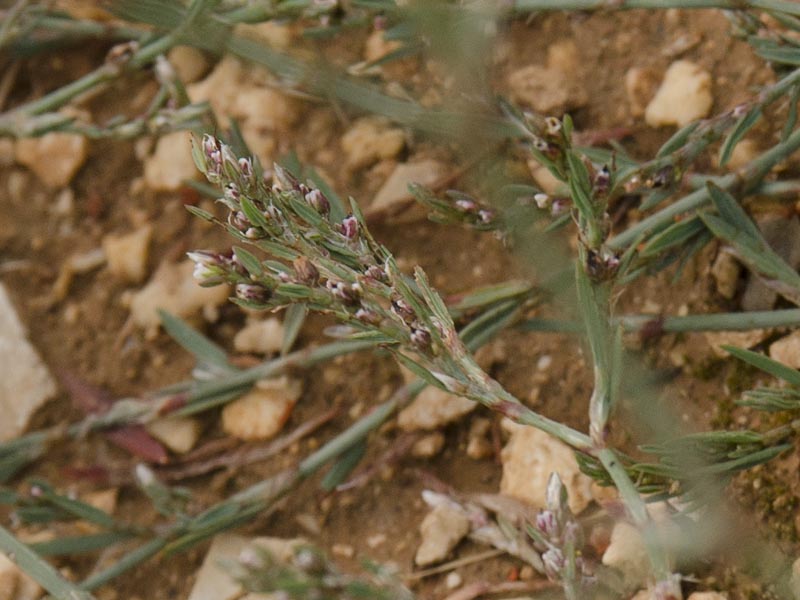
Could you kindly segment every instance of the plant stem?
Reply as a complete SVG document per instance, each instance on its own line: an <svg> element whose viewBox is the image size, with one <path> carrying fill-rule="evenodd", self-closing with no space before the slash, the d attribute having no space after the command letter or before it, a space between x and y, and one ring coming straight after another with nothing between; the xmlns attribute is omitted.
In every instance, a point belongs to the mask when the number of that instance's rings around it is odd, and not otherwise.
<svg viewBox="0 0 800 600"><path fill-rule="evenodd" d="M93 596L86 591L80 589L60 575L55 568L42 558L25 544L21 542L6 529L0 525L0 550L8 556L18 567L32 578L57 600L94 600Z"/></svg>
<svg viewBox="0 0 800 600"><path fill-rule="evenodd" d="M674 222L677 217L687 212L701 207L710 201L710 197L707 189L701 188L669 206L633 225L626 230L608 240L608 246L617 250L621 250L638 239L641 235L650 234L661 228ZM718 186L727 191L741 185L745 191L758 184L765 175L779 162L800 148L800 129L793 133L783 142L766 151L740 171L726 175L718 180Z"/></svg>

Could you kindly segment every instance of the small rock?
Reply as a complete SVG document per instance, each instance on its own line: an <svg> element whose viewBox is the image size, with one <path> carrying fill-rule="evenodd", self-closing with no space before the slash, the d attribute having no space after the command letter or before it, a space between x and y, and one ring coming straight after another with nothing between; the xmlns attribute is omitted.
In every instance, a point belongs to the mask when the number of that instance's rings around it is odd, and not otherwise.
<svg viewBox="0 0 800 600"><path fill-rule="evenodd" d="M580 472L572 450L564 443L549 435L533 427L520 425L504 418L502 426L511 432L511 437L501 453L503 469L500 492L526 502L537 508L544 508L546 504L546 488L551 473L557 472L568 492L570 510L576 514L582 512L591 501L591 479Z"/></svg>
<svg viewBox="0 0 800 600"><path fill-rule="evenodd" d="M648 105L645 112L645 120L648 125L655 127L674 125L682 127L698 119L706 117L710 112L713 102L711 91L711 75L701 67L691 62L683 60L679 60L672 63L666 72L663 80L655 96Z"/></svg>
<svg viewBox="0 0 800 600"><path fill-rule="evenodd" d="M262 440L271 438L280 431L290 416L293 407L302 392L300 382L284 376L280 378L259 381L251 391L226 406L222 412L222 422L223 430L230 435L243 440Z"/></svg>
<svg viewBox="0 0 800 600"><path fill-rule="evenodd" d="M119 488L109 488L107 489L94 491L87 493L82 496L82 500L93 507L106 513L112 516L116 510L119 492Z"/></svg>
<svg viewBox="0 0 800 600"><path fill-rule="evenodd" d="M484 418L476 418L471 423L468 435L467 455L474 460L481 460L491 456L493 453L493 448L488 438L488 435L491 429L491 420Z"/></svg>
<svg viewBox="0 0 800 600"><path fill-rule="evenodd" d="M208 101L223 126L227 128L228 122L227 115L236 100L237 95L247 83L247 71L239 60L232 56L227 55L221 59L207 76L202 80L187 86L187 94L193 103Z"/></svg>
<svg viewBox="0 0 800 600"><path fill-rule="evenodd" d="M461 586L463 582L461 575L457 571L452 571L445 577L445 585L448 589L452 590L457 588Z"/></svg>
<svg viewBox="0 0 800 600"><path fill-rule="evenodd" d="M434 160L426 160L412 163L405 163L397 165L375 196L370 206L370 210L384 209L390 207L397 202L410 197L410 193L408 187L410 183L416 183L426 186L430 186L437 182L445 173L445 166Z"/></svg>
<svg viewBox="0 0 800 600"><path fill-rule="evenodd" d="M167 55L168 60L174 68L180 81L185 84L193 83L202 77L207 71L209 66L208 61L204 53L198 49L190 46L181 45L172 48Z"/></svg>
<svg viewBox="0 0 800 600"><path fill-rule="evenodd" d="M244 592L241 582L234 579L228 564L249 555L257 555L259 548L268 551L278 562L287 563L292 557L296 548L307 543L302 538L287 539L263 537L259 538L248 538L228 533L216 535L196 576L195 582L187 600L230 600L239 599Z"/></svg>
<svg viewBox="0 0 800 600"><path fill-rule="evenodd" d="M278 353L281 349L283 343L284 333L283 324L276 318L272 317L264 320L251 320L235 335L233 343L236 351L242 353L253 353L266 355Z"/></svg>
<svg viewBox="0 0 800 600"><path fill-rule="evenodd" d="M641 535L637 528L627 522L621 521L614 525L609 545L602 557L602 564L617 569L622 575L625 587L629 589L636 589L646 585L650 572L650 563L645 544Z"/></svg>
<svg viewBox="0 0 800 600"><path fill-rule="evenodd" d="M547 47L547 67L567 74L577 72L581 66L581 61L579 48L573 40L568 39L556 42Z"/></svg>
<svg viewBox="0 0 800 600"><path fill-rule="evenodd" d="M34 580L20 569L4 553L0 552L0 600L36 600L43 595L43 590Z"/></svg>
<svg viewBox="0 0 800 600"><path fill-rule="evenodd" d="M442 433L437 431L426 435L417 440L412 447L411 452L412 456L419 458L430 458L437 455L443 448L445 444L445 437Z"/></svg>
<svg viewBox="0 0 800 600"><path fill-rule="evenodd" d="M184 180L197 178L198 174L191 152L191 145L192 133L185 131L177 131L163 135L158 140L153 153L145 160L144 169L144 179L146 186L155 191L175 191L184 186Z"/></svg>
<svg viewBox="0 0 800 600"><path fill-rule="evenodd" d="M401 411L398 416L398 426L405 431L428 430L435 430L446 424L454 421L473 410L477 407L477 403L471 400L454 395L433 386L428 386L418 395L412 403Z"/></svg>
<svg viewBox="0 0 800 600"><path fill-rule="evenodd" d="M365 43L364 52L364 57L367 62L374 62L393 52L401 47L402 43L397 40L390 40L386 39L384 30L374 30L368 37Z"/></svg>
<svg viewBox="0 0 800 600"><path fill-rule="evenodd" d="M405 134L401 129L391 127L389 120L383 117L370 116L358 119L341 138L341 146L346 156L346 162L349 169L354 170L369 166L382 159L394 158L405 147Z"/></svg>
<svg viewBox="0 0 800 600"><path fill-rule="evenodd" d="M71 188L65 188L59 192L55 199L55 201L51 206L51 211L53 215L64 218L69 217L74 213L74 206L75 194Z"/></svg>
<svg viewBox="0 0 800 600"><path fill-rule="evenodd" d="M26 331L13 306L4 286L0 283L0 415L0 441L7 441L15 438L23 433L35 411L56 393L56 384L47 367L43 362L34 348L27 339Z"/></svg>
<svg viewBox="0 0 800 600"><path fill-rule="evenodd" d="M195 445L201 433L201 423L196 419L191 417L175 416L168 416L148 423L146 428L149 433L175 453L182 454L191 450Z"/></svg>
<svg viewBox="0 0 800 600"><path fill-rule="evenodd" d="M352 558L355 554L355 549L349 544L336 543L331 547L331 551L333 555L345 558Z"/></svg>
<svg viewBox="0 0 800 600"><path fill-rule="evenodd" d="M716 356L722 358L729 356L729 353L722 348L723 345L729 345L741 348L749 349L755 346L767 338L771 330L763 329L755 329L741 332L735 331L705 332L704 336Z"/></svg>
<svg viewBox="0 0 800 600"><path fill-rule="evenodd" d="M446 558L450 552L470 531L470 520L464 512L455 507L445 504L440 504L427 514L420 526L422 541L415 556L415 563L421 567L433 564Z"/></svg>
<svg viewBox="0 0 800 600"><path fill-rule="evenodd" d="M713 591L706 591L702 592L694 592L690 594L687 600L728 600L728 595L724 593Z"/></svg>
<svg viewBox="0 0 800 600"><path fill-rule="evenodd" d="M130 301L130 310L133 321L137 326L144 328L152 335L157 331L160 324L158 309L162 309L182 318L192 317L201 311L218 306L227 301L229 290L228 286L206 287L199 286L193 277L194 263L188 260L180 263L163 263L143 288L132 295Z"/></svg>
<svg viewBox="0 0 800 600"><path fill-rule="evenodd" d="M230 109L231 114L243 120L243 128L274 131L286 130L296 122L300 115L298 104L296 100L275 89L270 88L252 87L240 91L236 96L235 102Z"/></svg>
<svg viewBox="0 0 800 600"><path fill-rule="evenodd" d="M722 251L717 254L711 268L711 274L714 279L717 292L723 297L727 299L732 299L736 294L738 283L742 268L738 261L728 252Z"/></svg>
<svg viewBox="0 0 800 600"><path fill-rule="evenodd" d="M582 107L588 100L588 96L583 88L566 73L558 68L529 65L511 73L508 77L508 83L512 100L526 105L541 113L548 114L561 114L566 111Z"/></svg>
<svg viewBox="0 0 800 600"><path fill-rule="evenodd" d="M149 246L152 235L152 226L147 224L129 233L121 235L108 234L101 240L110 273L121 280L133 283L138 283L145 279L147 272L147 263Z"/></svg>
<svg viewBox="0 0 800 600"><path fill-rule="evenodd" d="M27 167L47 186L51 188L60 188L69 184L88 156L88 142L86 138L80 135L56 132L52 132L37 138L26 138L18 140L16 144L16 161Z"/></svg>
<svg viewBox="0 0 800 600"><path fill-rule="evenodd" d="M632 67L626 72L624 81L625 89L630 109L631 116L638 118L644 115L647 106L653 98L658 87L660 78L658 72L651 68L641 67Z"/></svg>
<svg viewBox="0 0 800 600"><path fill-rule="evenodd" d="M790 334L772 343L769 347L769 355L772 359L781 363L794 369L800 369L800 331L795 331Z"/></svg>
<svg viewBox="0 0 800 600"><path fill-rule="evenodd" d="M263 22L251 24L243 23L235 25L234 31L238 35L246 35L259 41L263 42L276 49L288 49L293 40L294 36L290 22L279 22L271 19Z"/></svg>

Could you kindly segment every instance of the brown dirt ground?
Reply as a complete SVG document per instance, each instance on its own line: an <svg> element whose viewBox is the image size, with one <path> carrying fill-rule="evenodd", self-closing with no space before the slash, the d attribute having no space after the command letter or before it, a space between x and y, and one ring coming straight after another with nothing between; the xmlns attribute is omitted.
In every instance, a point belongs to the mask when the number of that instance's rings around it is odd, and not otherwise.
<svg viewBox="0 0 800 600"><path fill-rule="evenodd" d="M118 397L140 394L188 376L192 360L163 334L151 342L137 334L119 337L128 316L119 299L125 288L103 269L76 278L65 299L50 307L43 303L66 256L98 246L104 233L128 230L133 220L147 220L156 226L150 266L193 247L225 247L225 237L186 215L180 205L193 194L130 193L131 181L142 173L130 142L93 141L89 160L72 183L76 199L75 213L66 219L52 214L52 195L31 175L17 168L0 169L0 251L5 259L27 259L29 266L1 274L29 328L31 340L54 371L74 373ZM660 52L681 35L699 35L702 42L682 55L714 73L715 112L747 97L750 88L772 77L744 44L728 37L726 19L711 11L671 14L547 15L513 23L500 37L512 50L495 68L498 82L511 69L542 60L550 43L572 38L581 52L579 78L591 101L573 114L578 129L631 126L635 133L625 142L635 155L650 156L670 132L652 130L629 118L622 81L630 66L665 67L670 61ZM310 514L325 524L315 542L328 549L338 542L354 546L355 559L336 558L346 568L356 568L361 557L393 562L410 572L425 508L419 495L424 487L420 472L429 472L462 491L497 491L501 471L496 460L473 461L463 454L470 421L483 410L446 430L446 450L430 461L405 458L362 488L323 498L316 479L304 483L278 511L246 528L249 533L280 536L307 535L295 517ZM439 289L447 293L506 278L509 273L530 273L530 257L513 257L490 236L418 221L402 227L377 225L373 233L405 262L423 266ZM527 399L535 383L533 365L543 353L554 358L535 407L548 416L585 429L591 379L578 341L569 336L511 333L505 338L491 373L520 398ZM640 352L647 364L664 370L666 382L658 402L669 403L696 429L723 422L745 425L754 417L732 408L734 365L712 357L701 336L666 336ZM366 409L386 398L400 378L388 357L351 356L302 374L307 389L286 430L329 406L362 403ZM797 454L793 454L736 481L733 494L745 512L755 511L766 532L780 540L785 551L797 550L794 511L798 499ZM668 274L636 284L621 300L621 308L636 312L650 300L672 315L686 304L692 313L727 307L715 294L707 272L711 252L697 258L676 285L669 284ZM184 598L206 547L200 547L183 555L149 562L98 594L103 600ZM202 507L289 464L351 422L346 410L329 426L270 463L183 482L193 491L195 506ZM309 119L304 119L279 143L330 175L338 192L368 199L382 182L381 168L351 174L340 168L340 152L322 152L318 132L309 132ZM64 444L24 475L46 477L61 488L85 491L93 484L66 478L64 465L133 465L132 459L95 436L84 442ZM35 96L92 68L105 49L98 47L27 61L11 102ZM143 77L118 84L89 105L96 117L113 114L146 84ZM514 575L518 561L498 558L459 570L465 580L500 581ZM79 419L64 392L36 416L35 427ZM117 515L153 522L156 517L136 490L123 488ZM740 574L711 571L698 578L712 577L735 598L762 597ZM231 305L206 333L227 347L244 317ZM443 156L456 168L459 150L419 138L410 145L415 156ZM360 46L351 39L323 49L342 64L361 58ZM330 125L323 140L335 146L346 126L331 108L314 107ZM388 427L372 437L367 461L389 447L398 434ZM446 592L442 575L416 586L420 598L442 598ZM321 340L322 319L314 318L304 328L299 345ZM10 176L26 176L25 192L15 199L7 190ZM753 492L752 477L788 500L777 505L771 495ZM509 172L522 173L519 157L512 150L505 162ZM388 541L374 549L366 546L367 537L384 532ZM614 437L631 445L636 431L617 430ZM687 355L687 365L675 369L668 354ZM67 565L81 575L92 561L87 559ZM479 549L464 543L457 552L463 557ZM221 435L209 419L208 438ZM424 86L425 80L412 79L412 88ZM469 177L453 187L470 187Z"/></svg>

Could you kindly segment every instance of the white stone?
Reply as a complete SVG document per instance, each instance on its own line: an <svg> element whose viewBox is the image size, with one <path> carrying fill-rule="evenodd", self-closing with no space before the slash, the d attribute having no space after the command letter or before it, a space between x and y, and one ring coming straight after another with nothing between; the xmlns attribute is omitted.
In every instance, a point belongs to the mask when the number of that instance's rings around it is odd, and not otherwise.
<svg viewBox="0 0 800 600"><path fill-rule="evenodd" d="M43 589L29 576L16 566L5 554L0 552L0 600L36 600L43 595Z"/></svg>
<svg viewBox="0 0 800 600"><path fill-rule="evenodd" d="M36 138L25 138L17 141L15 149L17 162L27 167L47 186L51 188L60 188L68 185L87 158L89 144L86 138L80 135L56 132L52 132Z"/></svg>
<svg viewBox="0 0 800 600"><path fill-rule="evenodd" d="M533 427L520 425L504 419L503 426L511 432L511 437L501 453L503 468L500 490L502 494L509 495L541 509L546 506L546 488L551 473L557 472L568 492L569 506L573 513L577 514L584 510L591 500L591 479L580 472L573 452L567 445L553 437Z"/></svg>
<svg viewBox="0 0 800 600"><path fill-rule="evenodd" d="M155 333L160 325L158 310L161 309L183 318L191 317L204 310L218 306L228 300L229 288L225 285L213 287L201 287L193 278L194 263L188 260L180 263L163 263L143 288L132 295L130 301L130 310L133 321L137 326L147 329L150 334Z"/></svg>
<svg viewBox="0 0 800 600"><path fill-rule="evenodd" d="M445 166L436 160L424 160L419 162L398 164L386 180L374 198L370 208L372 210L389 208L396 203L411 196L408 187L410 183L416 183L426 186L431 186L441 179L445 173Z"/></svg>
<svg viewBox="0 0 800 600"><path fill-rule="evenodd" d="M278 353L282 347L284 335L284 328L279 319L273 317L262 320L250 320L235 336L233 342L235 350L242 353L252 353L268 355Z"/></svg>
<svg viewBox="0 0 800 600"><path fill-rule="evenodd" d="M172 48L167 55L169 61L175 70L180 81L185 84L193 83L205 74L209 66L208 61L204 53L200 50L194 47L181 45Z"/></svg>
<svg viewBox="0 0 800 600"><path fill-rule="evenodd" d="M347 166L353 170L369 166L379 160L393 158L402 150L405 144L405 133L400 129L391 127L390 121L384 117L368 116L356 120L351 127L341 138L341 146L345 154Z"/></svg>
<svg viewBox="0 0 800 600"><path fill-rule="evenodd" d="M763 329L756 329L745 331L731 331L705 332L704 336L714 354L722 359L730 354L721 347L725 345L728 345L746 349L750 349L764 340L770 334L771 330Z"/></svg>
<svg viewBox="0 0 800 600"><path fill-rule="evenodd" d="M227 116L235 102L238 94L246 84L247 71L239 60L232 56L227 55L220 60L209 74L202 80L187 86L187 94L193 103L208 101L223 126L227 126L229 122Z"/></svg>
<svg viewBox="0 0 800 600"><path fill-rule="evenodd" d="M267 550L278 562L287 563L291 558L296 548L306 543L302 538L288 539L262 537L252 538L226 533L215 536L210 547L197 574L195 582L187 600L238 600L244 592L242 585L232 576L229 564L239 560L245 554L257 553L259 549ZM269 598L269 596L251 594L245 597L260 598Z"/></svg>
<svg viewBox="0 0 800 600"><path fill-rule="evenodd" d="M290 23L281 23L271 19L260 23L248 24L245 23L237 24L234 29L236 35L245 35L248 37L257 39L259 41L264 42L276 49L288 49L293 40L294 35Z"/></svg>
<svg viewBox="0 0 800 600"><path fill-rule="evenodd" d="M735 147L726 166L727 169L733 171L743 168L758 156L759 152L759 147L757 142L752 139L743 139Z"/></svg>
<svg viewBox="0 0 800 600"><path fill-rule="evenodd" d="M446 504L440 504L427 514L420 526L422 540L415 556L415 563L419 566L425 566L433 564L446 558L450 552L470 531L470 520L464 512L453 506Z"/></svg>
<svg viewBox="0 0 800 600"><path fill-rule="evenodd" d="M364 59L368 62L373 62L378 60L400 48L402 44L399 40L390 40L386 39L384 30L374 30L368 37L365 43L364 52Z"/></svg>
<svg viewBox="0 0 800 600"><path fill-rule="evenodd" d="M507 80L512 100L526 105L543 114L560 114L568 110L578 108L586 104L588 97L584 89L576 83L570 75L559 68L536 65L528 65L510 73Z"/></svg>
<svg viewBox="0 0 800 600"><path fill-rule="evenodd" d="M728 252L723 251L718 253L711 267L711 274L714 279L717 292L723 297L727 299L732 299L736 294L738 283L742 268L738 261Z"/></svg>
<svg viewBox="0 0 800 600"><path fill-rule="evenodd" d="M694 592L690 594L687 600L728 600L728 594L714 591L704 591L702 592Z"/></svg>
<svg viewBox="0 0 800 600"><path fill-rule="evenodd" d="M769 356L773 359L781 363L794 369L800 369L800 331L795 331L790 334L772 343L769 347Z"/></svg>
<svg viewBox="0 0 800 600"><path fill-rule="evenodd" d="M155 191L173 191L182 188L184 180L195 179L199 173L192 158L191 147L192 133L185 131L177 131L163 135L158 140L153 153L145 160L144 169L144 179L146 186Z"/></svg>
<svg viewBox="0 0 800 600"><path fill-rule="evenodd" d="M463 582L461 575L457 571L452 571L445 577L445 584L448 589L455 589L461 586Z"/></svg>
<svg viewBox="0 0 800 600"><path fill-rule="evenodd" d="M648 105L645 112L645 120L648 125L655 127L674 125L681 127L707 116L712 108L713 100L711 89L712 80L710 74L701 67L691 62L683 60L679 60L672 63L666 72L660 87Z"/></svg>
<svg viewBox="0 0 800 600"><path fill-rule="evenodd" d="M147 274L147 263L149 251L149 246L152 235L152 225L146 224L129 233L120 235L108 234L102 239L102 245L108 265L109 272L114 276L126 282L137 283L143 281Z"/></svg>
<svg viewBox="0 0 800 600"><path fill-rule="evenodd" d="M233 115L244 121L242 127L259 130L284 130L290 128L297 120L300 115L297 101L277 90L271 88L251 87L243 89L237 94L233 105L227 109Z"/></svg>
<svg viewBox="0 0 800 600"><path fill-rule="evenodd" d="M34 412L56 393L56 384L50 372L28 340L25 328L20 320L4 286L0 283L0 416L0 441L7 441L16 437L23 433Z"/></svg>
<svg viewBox="0 0 800 600"><path fill-rule="evenodd" d="M477 403L471 400L457 396L433 386L428 386L416 397L412 403L401 411L398 416L398 426L405 431L428 430L434 430L456 420L472 411L477 407Z"/></svg>
<svg viewBox="0 0 800 600"><path fill-rule="evenodd" d="M293 407L301 393L301 383L284 376L280 378L259 381L253 389L241 397L227 405L222 412L222 422L223 430L230 435L245 440L262 440L271 438L280 431L290 416Z"/></svg>
<svg viewBox="0 0 800 600"><path fill-rule="evenodd" d="M148 423L146 428L149 433L175 453L182 454L191 450L195 445L201 433L201 423L196 419L191 417L179 416L168 416Z"/></svg>
<svg viewBox="0 0 800 600"><path fill-rule="evenodd" d="M445 436L440 432L436 431L426 435L417 440L412 447L411 453L414 457L421 458L430 458L437 455L443 448L445 444Z"/></svg>
<svg viewBox="0 0 800 600"><path fill-rule="evenodd" d="M615 524L612 531L610 543L603 555L602 564L616 569L621 573L626 589L632 589L640 588L646 584L650 573L650 564L647 550L642 537L637 528L627 522L621 521Z"/></svg>

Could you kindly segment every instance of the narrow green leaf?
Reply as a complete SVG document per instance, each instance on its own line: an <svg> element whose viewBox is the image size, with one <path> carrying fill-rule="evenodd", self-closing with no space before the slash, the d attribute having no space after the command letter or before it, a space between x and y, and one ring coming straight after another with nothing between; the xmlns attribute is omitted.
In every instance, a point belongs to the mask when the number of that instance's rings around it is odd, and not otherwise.
<svg viewBox="0 0 800 600"><path fill-rule="evenodd" d="M57 493L48 485L42 482L34 483L43 490L41 497L53 505L78 518L111 530L116 527L116 522L112 516L101 510L84 502L72 499Z"/></svg>
<svg viewBox="0 0 800 600"><path fill-rule="evenodd" d="M240 203L242 210L247 218L253 226L265 229L268 228L268 222L265 216L255 205L250 199L243 195L240 199Z"/></svg>
<svg viewBox="0 0 800 600"><path fill-rule="evenodd" d="M295 304L288 307L286 310L283 322L284 329L284 333L281 350L281 355L286 355L290 350L297 338L308 313L307 306L300 304Z"/></svg>
<svg viewBox="0 0 800 600"><path fill-rule="evenodd" d="M660 158L669 155L683 146L691 135L699 125L699 121L695 121L685 126L672 135L662 146L655 157Z"/></svg>
<svg viewBox="0 0 800 600"><path fill-rule="evenodd" d="M800 102L800 84L795 84L792 89L789 99L789 110L782 130L781 139L782 143L786 141L793 131L797 121L798 111L798 102Z"/></svg>
<svg viewBox="0 0 800 600"><path fill-rule="evenodd" d="M366 451L367 445L363 437L342 453L323 478L320 485L324 491L329 492L345 481L349 474L358 466Z"/></svg>
<svg viewBox="0 0 800 600"><path fill-rule="evenodd" d="M69 556L97 551L133 537L131 533L112 531L102 533L79 536L59 538L49 541L30 544L30 548L42 556Z"/></svg>
<svg viewBox="0 0 800 600"><path fill-rule="evenodd" d="M566 156L570 172L572 175L569 179L569 185L573 201L576 207L581 214L587 221L594 218L594 209L591 198L591 185L588 172L582 160L574 152L568 152Z"/></svg>
<svg viewBox="0 0 800 600"><path fill-rule="evenodd" d="M233 250L237 258L248 272L249 273L257 277L263 274L264 270L261 261L255 256L247 250L238 246L234 246Z"/></svg>
<svg viewBox="0 0 800 600"><path fill-rule="evenodd" d="M214 215L204 210L199 208L192 205L185 205L186 210L195 216L210 222L214 222Z"/></svg>
<svg viewBox="0 0 800 600"><path fill-rule="evenodd" d="M410 358L398 352L394 354L396 358L401 364L418 377L426 382L439 388L443 388L442 384L432 373Z"/></svg>
<svg viewBox="0 0 800 600"><path fill-rule="evenodd" d="M761 233L755 224L741 207L735 198L712 182L708 182L706 186L713 204L723 219L738 229L748 234L755 239L761 239Z"/></svg>
<svg viewBox="0 0 800 600"><path fill-rule="evenodd" d="M652 236L639 253L641 257L646 258L656 256L665 251L684 244L690 239L699 233L703 232L706 228L700 217L692 216L671 225L662 231Z"/></svg>
<svg viewBox="0 0 800 600"><path fill-rule="evenodd" d="M796 386L800 386L800 372L787 366L764 355L749 350L726 345L723 345L722 348L737 358L747 363L752 365L765 372Z"/></svg>
<svg viewBox="0 0 800 600"><path fill-rule="evenodd" d="M735 147L752 127L757 123L761 116L762 112L760 107L755 107L742 117L728 135L721 146L719 163L722 168L728 163Z"/></svg>
<svg viewBox="0 0 800 600"><path fill-rule="evenodd" d="M168 334L180 345L194 356L200 364L201 363L229 370L235 370L228 361L226 352L218 345L187 324L186 322L166 311L159 309L158 313L162 325Z"/></svg>

